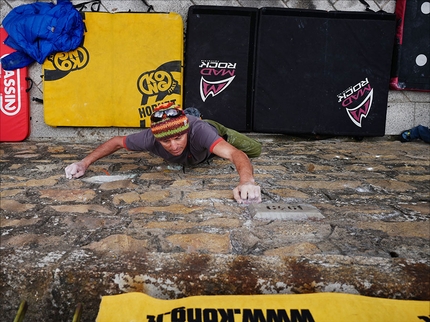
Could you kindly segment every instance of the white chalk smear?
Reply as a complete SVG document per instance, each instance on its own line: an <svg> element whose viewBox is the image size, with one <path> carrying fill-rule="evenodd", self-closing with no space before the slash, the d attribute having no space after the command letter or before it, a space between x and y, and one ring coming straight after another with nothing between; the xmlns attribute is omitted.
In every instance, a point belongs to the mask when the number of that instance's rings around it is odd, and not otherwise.
<svg viewBox="0 0 430 322"><path fill-rule="evenodd" d="M130 179L134 178L137 175L136 174L132 174L128 175L107 175L95 176L81 179L84 181L90 183L102 183L118 181Z"/></svg>

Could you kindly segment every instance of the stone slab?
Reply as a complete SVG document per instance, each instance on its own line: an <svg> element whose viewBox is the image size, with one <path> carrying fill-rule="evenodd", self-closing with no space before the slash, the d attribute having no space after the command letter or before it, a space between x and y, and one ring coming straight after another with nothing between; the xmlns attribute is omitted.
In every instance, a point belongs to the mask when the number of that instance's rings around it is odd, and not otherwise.
<svg viewBox="0 0 430 322"><path fill-rule="evenodd" d="M250 212L254 219L269 220L300 220L319 219L323 219L325 218L316 207L308 204L296 203L297 204L289 203L273 203L269 204L265 203L259 204L251 204L249 207Z"/></svg>

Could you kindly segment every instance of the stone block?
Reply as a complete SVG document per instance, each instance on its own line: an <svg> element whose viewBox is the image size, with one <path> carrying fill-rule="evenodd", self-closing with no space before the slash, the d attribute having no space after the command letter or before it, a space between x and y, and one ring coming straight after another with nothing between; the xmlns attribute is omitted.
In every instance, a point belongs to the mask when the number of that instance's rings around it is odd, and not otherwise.
<svg viewBox="0 0 430 322"><path fill-rule="evenodd" d="M324 217L317 208L308 204L298 204L276 203L270 204L251 204L249 207L250 212L254 219L273 220L300 220L319 219L323 219Z"/></svg>

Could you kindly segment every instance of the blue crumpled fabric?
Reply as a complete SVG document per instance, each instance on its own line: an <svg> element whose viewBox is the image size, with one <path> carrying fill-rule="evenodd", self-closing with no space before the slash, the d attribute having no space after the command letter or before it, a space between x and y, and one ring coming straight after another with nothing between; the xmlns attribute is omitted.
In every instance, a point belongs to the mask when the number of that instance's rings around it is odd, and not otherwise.
<svg viewBox="0 0 430 322"><path fill-rule="evenodd" d="M35 61L42 64L49 55L56 52L67 52L75 49L82 43L84 30L84 23L81 15L73 6L70 0L58 0L56 6L52 3L40 2L22 5L15 8L3 19L2 24L8 35L4 43L17 51L6 56L1 59L1 64L4 70L12 70L27 66Z"/></svg>

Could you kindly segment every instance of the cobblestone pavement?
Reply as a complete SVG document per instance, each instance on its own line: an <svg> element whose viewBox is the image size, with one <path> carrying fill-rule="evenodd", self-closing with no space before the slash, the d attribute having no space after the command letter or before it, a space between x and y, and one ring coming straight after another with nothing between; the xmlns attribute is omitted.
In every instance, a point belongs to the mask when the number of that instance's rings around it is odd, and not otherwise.
<svg viewBox="0 0 430 322"><path fill-rule="evenodd" d="M37 140L17 143L1 143L0 148L1 190L1 304L5 320L11 321L21 300L26 299L30 306L27 314L32 321L70 321L76 303L84 303L83 321L95 320L101 295L133 291L142 291L154 297L167 299L202 294L242 294L340 292L390 298L430 300L430 200L429 145L421 142L401 143L391 138L366 138L362 141L345 138L309 140L284 136L251 134L263 143L262 156L252 160L257 182L261 185L264 205L280 204L293 205L299 203L314 206L325 217L321 219L290 220L277 218L255 219L249 205L239 205L232 199L232 190L239 180L234 167L226 160L214 159L211 163L183 170L165 164L158 158L145 153L120 151L93 164L83 179L67 180L64 175L65 166L83 157L95 147L98 143L62 142Z"/></svg>

